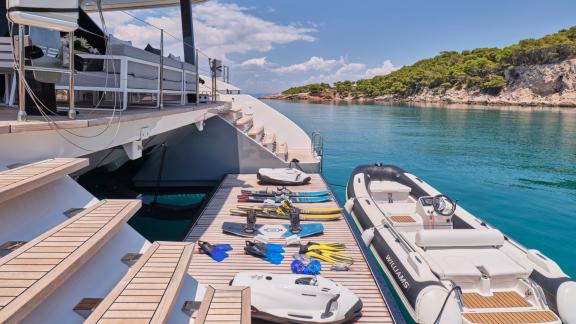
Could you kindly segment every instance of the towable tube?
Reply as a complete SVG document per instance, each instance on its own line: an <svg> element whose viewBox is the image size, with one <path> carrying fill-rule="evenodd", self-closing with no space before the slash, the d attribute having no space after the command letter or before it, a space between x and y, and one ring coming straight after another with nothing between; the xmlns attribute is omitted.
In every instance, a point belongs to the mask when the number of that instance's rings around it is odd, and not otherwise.
<svg viewBox="0 0 576 324"><path fill-rule="evenodd" d="M376 251L379 262L384 269L389 279L393 281L397 292L400 296L405 306L417 322L424 323L435 323L435 318L430 314L438 314L441 307L437 300L445 300L449 291L438 281L432 280L419 280L413 276L407 268L406 258L417 254L410 251L410 247L402 246L401 239L387 239L378 231L374 231L374 236L371 242L372 249ZM359 166L353 171L346 189L347 199L350 203L352 215L361 229L365 230L377 227L382 228L382 223L373 223L374 217L369 217L366 210L366 206L375 205L370 188L371 181L392 181L410 188L410 195L415 198L434 196L438 193L423 181L397 166L376 164ZM537 265L528 277L541 288L550 310L554 311L564 323L576 324L576 282L564 274L556 264L539 253L531 252L539 257L549 271L539 271ZM462 322L461 311L457 303L449 297L448 302L444 309L440 323ZM456 212L452 217L454 229L464 229L493 228L483 221L471 221L463 215L458 216ZM534 250L528 250L505 236L505 241L509 242L527 254ZM394 231L385 225L389 232L382 230L385 236ZM373 214L375 209L368 208Z"/></svg>

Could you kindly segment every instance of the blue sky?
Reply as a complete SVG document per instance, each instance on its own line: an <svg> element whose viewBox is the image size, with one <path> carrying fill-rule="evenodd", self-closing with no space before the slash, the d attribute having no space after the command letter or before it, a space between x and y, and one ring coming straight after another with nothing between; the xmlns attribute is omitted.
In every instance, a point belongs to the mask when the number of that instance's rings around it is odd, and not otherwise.
<svg viewBox="0 0 576 324"><path fill-rule="evenodd" d="M359 79L387 73L403 65L411 64L420 59L433 56L444 50L460 50L481 47L502 47L526 38L539 37L576 24L576 1L559 0L551 1L512 0L458 1L453 0L433 1L404 0L400 1L368 0L346 1L311 0L218 0L195 6L196 36L198 45L207 56L223 58L231 68L232 81L250 93L272 93L292 86L310 82L332 82L343 79ZM118 15L107 18L114 33L139 45L157 38L157 32L129 18ZM165 28L175 35L179 35L179 14L174 7L165 9L133 12L154 25ZM167 47L176 55L182 46L175 41L167 40Z"/></svg>

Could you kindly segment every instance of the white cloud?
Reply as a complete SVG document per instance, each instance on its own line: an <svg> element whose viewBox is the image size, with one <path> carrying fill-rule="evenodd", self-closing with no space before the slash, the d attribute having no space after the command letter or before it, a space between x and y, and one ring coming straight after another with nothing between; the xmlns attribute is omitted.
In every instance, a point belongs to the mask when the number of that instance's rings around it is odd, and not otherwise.
<svg viewBox="0 0 576 324"><path fill-rule="evenodd" d="M385 60L382 65L382 66L374 68L369 69L365 72L367 77L371 77L381 75L385 75L390 73L400 68L396 66L389 60Z"/></svg>
<svg viewBox="0 0 576 324"><path fill-rule="evenodd" d="M200 48L209 55L225 58L230 54L238 54L252 52L268 52L275 46L300 41L312 42L317 39L310 34L315 32L316 28L280 24L251 15L249 9L235 4L225 4L214 0L194 7L196 39Z"/></svg>
<svg viewBox="0 0 576 324"><path fill-rule="evenodd" d="M312 56L309 60L302 63L281 67L274 69L275 72L280 73L293 73L297 72L318 71L325 71L330 70L338 66L340 66L345 63L342 57L338 60L332 59L326 59L316 56Z"/></svg>
<svg viewBox="0 0 576 324"><path fill-rule="evenodd" d="M254 58L246 60L239 64L237 67L244 68L252 68L257 67L255 68L260 68L264 67L268 65L267 58L265 57L261 57L257 58Z"/></svg>
<svg viewBox="0 0 576 324"><path fill-rule="evenodd" d="M240 54L252 52L268 52L276 46L299 41L312 42L317 39L312 35L316 30L315 28L280 24L260 18L251 14L250 9L230 3L222 3L218 1L212 1L194 6L194 24L196 45L202 52L211 57L222 59L230 64L229 54ZM118 38L132 41L134 45L140 47L150 43L154 46L159 46L160 31L152 26L138 22L124 13L120 12L113 13L105 13L106 22L111 32ZM137 12L139 17L146 16L145 21L149 24L165 29L167 33L181 39L181 23L179 10L148 10ZM182 52L182 44L169 35L165 35L165 46L166 50L180 56Z"/></svg>

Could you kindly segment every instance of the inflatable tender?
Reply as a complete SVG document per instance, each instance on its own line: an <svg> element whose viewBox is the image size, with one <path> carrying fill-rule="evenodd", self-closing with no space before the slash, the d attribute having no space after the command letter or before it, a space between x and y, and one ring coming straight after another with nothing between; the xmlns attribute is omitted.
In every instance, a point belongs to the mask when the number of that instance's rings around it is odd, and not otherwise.
<svg viewBox="0 0 576 324"><path fill-rule="evenodd" d="M576 323L576 283L563 272L556 263L538 251L526 248L504 235L498 230L471 214L421 179L395 166L377 164L360 166L355 169L347 185L347 201L345 207L361 230L364 243L371 249L408 312L416 322L428 324L445 323Z"/></svg>

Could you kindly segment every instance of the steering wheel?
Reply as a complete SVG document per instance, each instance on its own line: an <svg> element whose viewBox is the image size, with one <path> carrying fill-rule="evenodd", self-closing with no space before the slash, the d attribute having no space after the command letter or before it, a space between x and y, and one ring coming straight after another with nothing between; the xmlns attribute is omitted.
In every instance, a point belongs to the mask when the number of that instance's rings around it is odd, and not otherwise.
<svg viewBox="0 0 576 324"><path fill-rule="evenodd" d="M435 212L438 214L442 216L452 216L455 212L457 204L454 202L448 197L444 195L438 195L434 197L433 198L433 202L432 204Z"/></svg>

